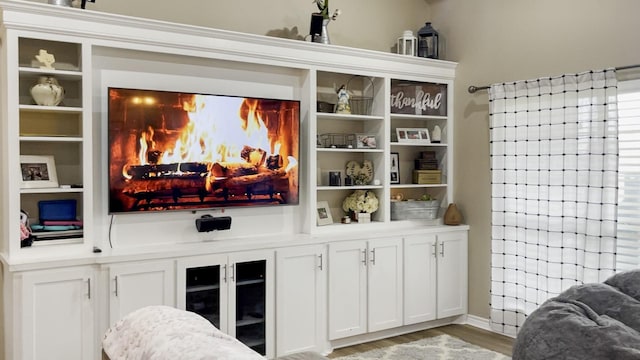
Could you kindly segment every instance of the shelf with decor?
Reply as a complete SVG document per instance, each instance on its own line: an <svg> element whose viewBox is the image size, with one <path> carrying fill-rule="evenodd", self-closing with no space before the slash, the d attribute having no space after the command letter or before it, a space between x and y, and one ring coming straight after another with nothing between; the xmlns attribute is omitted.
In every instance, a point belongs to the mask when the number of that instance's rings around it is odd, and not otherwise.
<svg viewBox="0 0 640 360"><path fill-rule="evenodd" d="M85 177L88 171L85 156L85 137L90 135L84 123L84 108L82 44L75 41L67 41L43 39L37 39L25 34L17 37L17 53L8 56L18 56L9 63L17 63L15 104L18 116L18 147L20 171L19 211L27 214L32 231L31 237L20 242L20 247L29 246L34 243L38 245L74 245L83 244L83 214L85 207Z"/></svg>
<svg viewBox="0 0 640 360"><path fill-rule="evenodd" d="M390 182L390 212L392 221L419 219L434 221L441 217L442 209L451 201L450 184L451 179L449 175L451 154L450 141L447 130L451 127L450 108L451 84L437 81L421 81L401 79L392 79L390 93L390 159L392 172Z"/></svg>
<svg viewBox="0 0 640 360"><path fill-rule="evenodd" d="M317 76L316 97L318 102L314 132L317 140L314 155L316 161L317 177L314 188L315 199L320 204L326 204L331 220L325 224L333 223L336 227L326 227L327 231L336 229L348 214L341 206L346 198L355 192L367 192L378 200L385 197L384 177L385 179L384 165L387 141L385 134L386 122L383 99L385 79L381 77L375 77L345 73L318 71ZM384 222L384 211L376 211L366 220L360 220L374 223ZM340 96L340 88L344 85L348 100Z"/></svg>

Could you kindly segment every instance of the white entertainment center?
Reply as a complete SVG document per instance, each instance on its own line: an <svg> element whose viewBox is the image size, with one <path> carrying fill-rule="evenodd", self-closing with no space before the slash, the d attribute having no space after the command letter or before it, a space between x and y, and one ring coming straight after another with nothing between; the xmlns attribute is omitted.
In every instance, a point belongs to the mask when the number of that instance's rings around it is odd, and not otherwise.
<svg viewBox="0 0 640 360"><path fill-rule="evenodd" d="M0 2L2 13L0 77L0 185L2 289L2 351L5 359L101 359L100 340L108 327L127 313L144 306L164 304L188 310L214 307L210 320L220 328L270 358L303 351L330 352L333 348L465 320L467 309L467 226L442 226L443 211L453 199L453 85L456 63L343 47L238 33L22 1ZM298 100L300 105L299 205L110 215L108 209L107 170L107 87L123 87ZM22 208L37 222L39 201L75 199L83 226L82 236L39 242L21 248L19 216ZM392 88L399 82L439 85L446 90L446 115L395 114L391 110ZM72 187L29 188L21 185L20 171L22 155L54 155L59 183ZM428 194L440 202L439 218L432 220L394 220L391 200L401 193L406 199ZM342 224L342 200L355 189L374 191L381 204L369 223ZM336 87L349 83L353 95L371 98L371 111L365 114L336 114L317 110L317 103L334 100ZM362 185L328 185L326 171L343 171L348 161L372 162L375 181ZM29 89L42 76L54 76L66 90L65 100L58 106L34 105ZM413 162L424 150L436 155L442 175L437 183L414 183ZM367 134L376 138L375 148L319 146L320 136L331 133ZM443 129L441 143L405 143L396 139L396 128L435 128ZM198 233L193 222L204 214L233 217L230 230ZM43 48L56 57L55 69L41 69L33 57ZM334 223L320 226L316 221L317 203L327 202ZM390 178L392 154L397 154L399 169L396 181Z"/></svg>

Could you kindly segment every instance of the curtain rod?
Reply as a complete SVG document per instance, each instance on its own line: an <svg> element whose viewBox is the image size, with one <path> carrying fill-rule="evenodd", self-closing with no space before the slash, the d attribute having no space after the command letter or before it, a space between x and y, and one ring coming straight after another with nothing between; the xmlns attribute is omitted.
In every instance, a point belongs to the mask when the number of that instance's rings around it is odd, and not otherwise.
<svg viewBox="0 0 640 360"><path fill-rule="evenodd" d="M478 91L490 89L490 86L476 86L472 85L468 87L468 93L472 94ZM635 65L631 65L616 67L615 70L624 70L636 68L640 67L640 63Z"/></svg>

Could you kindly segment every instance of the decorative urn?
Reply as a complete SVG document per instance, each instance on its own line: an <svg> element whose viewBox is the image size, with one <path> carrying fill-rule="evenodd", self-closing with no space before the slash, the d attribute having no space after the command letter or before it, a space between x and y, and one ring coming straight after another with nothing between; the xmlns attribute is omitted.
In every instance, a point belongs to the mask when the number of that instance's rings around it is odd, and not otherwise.
<svg viewBox="0 0 640 360"><path fill-rule="evenodd" d="M31 89L31 94L36 104L44 106L56 106L63 100L65 93L64 89L53 76L40 76L36 84Z"/></svg>

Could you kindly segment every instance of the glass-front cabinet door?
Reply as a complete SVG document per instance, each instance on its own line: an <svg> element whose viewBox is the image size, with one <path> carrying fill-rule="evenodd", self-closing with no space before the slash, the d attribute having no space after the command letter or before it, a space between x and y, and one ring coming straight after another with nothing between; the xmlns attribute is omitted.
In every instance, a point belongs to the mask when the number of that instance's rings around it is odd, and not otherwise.
<svg viewBox="0 0 640 360"><path fill-rule="evenodd" d="M266 286L266 260L260 260L258 261L245 262L235 264L235 335L239 340L259 353L265 356L266 334L265 322Z"/></svg>
<svg viewBox="0 0 640 360"><path fill-rule="evenodd" d="M222 331L236 338L257 352L268 357L273 357L273 313L272 309L273 289L273 254L245 252L227 255L201 256L181 259L177 261L178 277L177 282L178 296L177 307L201 315Z"/></svg>
<svg viewBox="0 0 640 360"><path fill-rule="evenodd" d="M220 276L220 264L213 266L196 267L186 269L185 309L198 314L210 321L215 327L220 328L220 295L221 291Z"/></svg>

